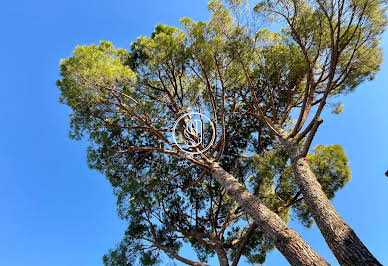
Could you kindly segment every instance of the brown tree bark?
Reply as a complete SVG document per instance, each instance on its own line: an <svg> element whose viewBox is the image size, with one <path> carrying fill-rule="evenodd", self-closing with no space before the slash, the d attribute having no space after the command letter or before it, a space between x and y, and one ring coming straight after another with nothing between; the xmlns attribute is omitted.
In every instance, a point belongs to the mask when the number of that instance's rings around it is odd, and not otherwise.
<svg viewBox="0 0 388 266"><path fill-rule="evenodd" d="M330 265L322 257L305 242L299 234L285 224L280 217L270 210L264 205L231 175L224 170L218 163L211 163L211 168L212 176L225 188L227 193L251 216L257 225L274 243L276 247L285 257L291 265L296 265L300 266L305 265Z"/></svg>
<svg viewBox="0 0 388 266"><path fill-rule="evenodd" d="M220 245L216 245L215 248L218 258L220 266L229 266L229 263L225 249Z"/></svg>
<svg viewBox="0 0 388 266"><path fill-rule="evenodd" d="M245 247L248 242L250 237L256 229L257 227L258 226L254 223L253 223L248 230L238 248L237 253L233 261L231 266L237 266L238 263L241 257L243 250L244 252Z"/></svg>
<svg viewBox="0 0 388 266"><path fill-rule="evenodd" d="M331 250L341 265L381 265L361 241L352 229L337 212L326 195L312 170L308 161L304 156L303 153L297 143L291 139L284 137L280 138L290 157L297 183L303 195L303 197L317 225Z"/></svg>

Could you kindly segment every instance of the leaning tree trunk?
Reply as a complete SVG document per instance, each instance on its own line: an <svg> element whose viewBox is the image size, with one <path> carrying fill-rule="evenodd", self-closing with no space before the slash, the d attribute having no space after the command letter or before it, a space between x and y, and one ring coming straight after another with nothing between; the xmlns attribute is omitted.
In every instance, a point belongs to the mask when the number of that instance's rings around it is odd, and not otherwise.
<svg viewBox="0 0 388 266"><path fill-rule="evenodd" d="M285 224L280 217L270 210L264 205L232 176L216 163L211 163L211 169L213 178L218 181L228 194L230 196L251 216L260 230L261 230L272 240L276 247L288 261L292 265L310 265L330 265L322 257L305 242L299 234Z"/></svg>
<svg viewBox="0 0 388 266"><path fill-rule="evenodd" d="M284 137L281 140L290 157L297 184L301 190L305 201L317 225L331 250L341 265L381 265L360 240L352 229L337 212L323 191L321 186L312 170L308 161L302 154L300 147L291 139Z"/></svg>

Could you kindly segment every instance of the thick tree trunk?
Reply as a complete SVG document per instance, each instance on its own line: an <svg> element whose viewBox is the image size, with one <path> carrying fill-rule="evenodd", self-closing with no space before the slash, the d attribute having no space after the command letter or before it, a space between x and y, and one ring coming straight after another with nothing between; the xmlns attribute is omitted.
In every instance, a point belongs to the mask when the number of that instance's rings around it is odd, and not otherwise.
<svg viewBox="0 0 388 266"><path fill-rule="evenodd" d="M290 157L297 183L300 189L312 215L317 225L333 253L341 265L381 265L377 260L364 245L352 229L337 212L323 191L321 186L311 168L307 159L303 157L300 147L288 138L280 139L287 150Z"/></svg>
<svg viewBox="0 0 388 266"><path fill-rule="evenodd" d="M212 175L226 190L229 195L253 218L259 229L263 231L273 242L279 251L281 252L291 265L310 265L329 265L322 257L305 242L299 234L285 224L280 217L270 210L264 205L232 176L228 173L216 163L211 163Z"/></svg>
<svg viewBox="0 0 388 266"><path fill-rule="evenodd" d="M218 258L220 265L221 266L229 266L229 263L226 252L224 248L220 246L215 246L215 248Z"/></svg>

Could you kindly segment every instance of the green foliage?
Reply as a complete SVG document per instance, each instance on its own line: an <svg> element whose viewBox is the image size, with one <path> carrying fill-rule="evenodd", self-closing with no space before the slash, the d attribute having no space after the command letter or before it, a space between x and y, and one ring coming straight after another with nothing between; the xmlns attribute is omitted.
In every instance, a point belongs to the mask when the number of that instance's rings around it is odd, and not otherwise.
<svg viewBox="0 0 388 266"><path fill-rule="evenodd" d="M341 103L339 103L335 105L332 111L332 113L337 114L338 114L342 113L344 109L344 105Z"/></svg>
<svg viewBox="0 0 388 266"><path fill-rule="evenodd" d="M254 156L254 163L257 175L251 178L252 185L260 198L270 209L275 210L288 202L290 202L299 190L287 154L283 149L272 152L268 152L261 156ZM327 146L319 145L314 148L314 153L307 155L308 160L321 185L323 190L329 199L333 198L338 190L343 188L351 178L351 172L348 165L349 161L341 145L329 145ZM310 213L305 202L302 200L295 203L291 208L294 212L301 223L308 227L312 227L312 222ZM288 222L288 215L289 207L282 214Z"/></svg>
<svg viewBox="0 0 388 266"><path fill-rule="evenodd" d="M130 86L136 79L136 74L129 68L123 64L129 59L129 52L123 49L115 49L113 45L109 42L101 41L100 45L81 46L77 46L70 58L61 60L60 69L60 73L63 78L57 81L57 85L61 91L60 102L68 105L72 108L74 112L71 116L71 126L73 130L71 136L75 138L81 138L83 130L90 130L91 134L97 128L90 113L92 111L100 113L105 112L97 107L109 99L109 91L119 86ZM107 108L112 109L112 107Z"/></svg>
<svg viewBox="0 0 388 266"><path fill-rule="evenodd" d="M323 190L330 200L333 198L336 191L344 187L347 182L351 180L351 171L348 165L349 161L345 154L343 147L339 145L331 145L327 146L319 145L314 148L314 154L309 154L307 157L311 164L312 169L318 178Z"/></svg>
<svg viewBox="0 0 388 266"><path fill-rule="evenodd" d="M98 88L113 87L132 84L136 78L136 74L122 64L129 58L129 53L124 49L115 49L113 45L109 42L101 41L100 45L81 46L77 46L70 58L61 61L61 76L65 77L56 84L62 89L61 103L62 102L71 106L78 104L68 99L75 99L79 97L83 100L92 102L103 101L106 97L106 93L101 93L95 89ZM80 86L77 85L82 85L82 91Z"/></svg>
<svg viewBox="0 0 388 266"><path fill-rule="evenodd" d="M316 80L322 72L328 71L328 59L332 61L333 79L337 81L330 95L349 92L356 88L361 82L373 78L379 70L383 59L382 49L379 47L381 35L385 28L387 22L385 0L361 1L345 0L341 2L308 0L288 2L265 0L255 5L255 11L270 20L277 20L286 26L282 31L288 40L298 45L300 50L316 70Z"/></svg>

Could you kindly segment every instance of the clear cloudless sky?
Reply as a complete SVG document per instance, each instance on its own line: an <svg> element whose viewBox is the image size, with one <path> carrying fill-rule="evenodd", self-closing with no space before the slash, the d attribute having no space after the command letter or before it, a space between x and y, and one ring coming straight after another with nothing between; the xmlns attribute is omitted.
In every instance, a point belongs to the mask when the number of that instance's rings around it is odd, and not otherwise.
<svg viewBox="0 0 388 266"><path fill-rule="evenodd" d="M139 1L121 0L61 0L31 0L1 1L0 10L0 222L0 266L70 266L101 265L103 254L120 240L126 225L116 216L115 201L110 185L102 175L87 168L85 150L88 143L69 140L67 134L69 108L58 103L59 92L55 85L58 74L59 60L70 55L75 45L96 43L100 40L111 40L116 46L126 48L140 35L149 35L157 23L178 25L181 17L188 16L198 20L206 20L209 15L207 11L207 0L168 0L164 1L150 0ZM344 146L350 161L353 177L344 190L339 192L333 202L338 211L354 229L367 246L383 264L388 264L388 178L383 175L388 168L388 87L388 66L386 62L377 78L360 86L354 93L338 99L345 104L345 111L338 116L327 112L314 144L340 144ZM336 261L316 228L307 230L294 221L290 224L323 256L333 265L337 265ZM276 250L269 254L265 265L287 265L286 261ZM190 248L184 248L181 253L190 258L195 258ZM386 37L382 42L387 56L388 42ZM216 266L216 259L210 262Z"/></svg>

